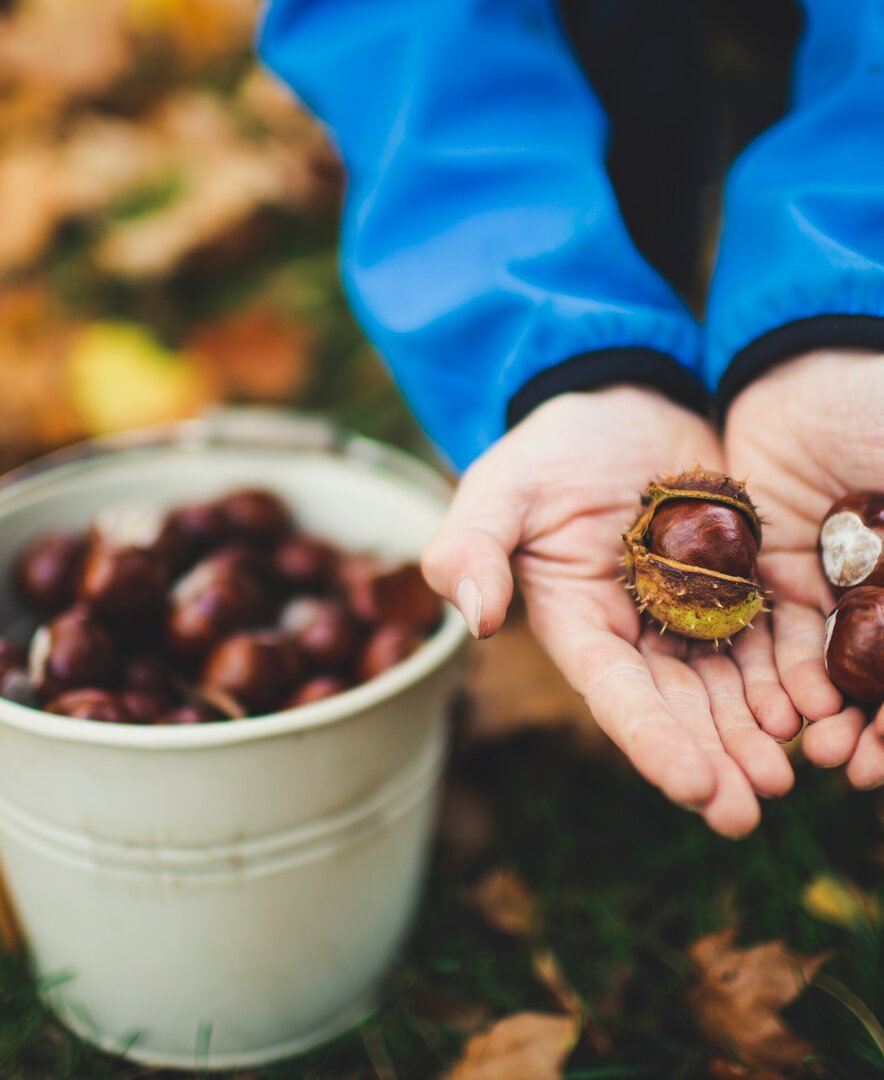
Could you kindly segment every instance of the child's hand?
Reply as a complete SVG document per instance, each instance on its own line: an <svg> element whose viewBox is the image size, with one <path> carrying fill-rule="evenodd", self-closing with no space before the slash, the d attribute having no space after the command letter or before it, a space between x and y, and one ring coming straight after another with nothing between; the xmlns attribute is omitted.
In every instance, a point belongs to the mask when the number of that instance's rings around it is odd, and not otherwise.
<svg viewBox="0 0 884 1080"><path fill-rule="evenodd" d="M876 722L865 728L865 717L858 707L842 708L842 697L828 679L823 662L825 616L835 603L818 563L817 542L820 524L831 503L849 490L884 490L884 357L867 352L823 351L806 355L777 367L742 392L730 408L725 441L729 471L747 479L766 524L760 566L766 585L775 591L774 629L776 661L783 685L800 713L815 723L804 733L805 756L820 766L835 766L849 760L847 775L856 786L869 787L884 783L884 708L879 709Z"/></svg>
<svg viewBox="0 0 884 1080"><path fill-rule="evenodd" d="M424 554L424 571L430 584L459 607L475 636L486 637L500 628L512 595L511 554L535 634L603 727L643 775L675 802L697 808L712 828L729 835L743 835L757 824L760 812L755 793L780 795L791 786L792 772L782 749L761 732L744 699L753 686L774 726L798 726L794 710L773 676L763 630L755 631L760 645L744 664L747 691L733 661L700 648L690 666L682 660L686 642L641 630L636 607L621 582L622 534L637 514L638 496L652 477L696 465L722 469L722 454L710 425L653 390L623 386L591 393L562 395L540 406L474 464L464 476L445 523Z"/></svg>

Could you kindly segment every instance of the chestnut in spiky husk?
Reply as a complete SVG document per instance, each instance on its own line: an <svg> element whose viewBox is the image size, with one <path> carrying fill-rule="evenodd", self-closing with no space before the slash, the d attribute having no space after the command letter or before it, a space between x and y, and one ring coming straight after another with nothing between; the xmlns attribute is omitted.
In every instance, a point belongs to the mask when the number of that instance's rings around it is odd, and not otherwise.
<svg viewBox="0 0 884 1080"><path fill-rule="evenodd" d="M824 573L836 592L858 586L884 586L884 492L859 492L849 494L836 501L826 514L820 531L819 548Z"/></svg>
<svg viewBox="0 0 884 1080"><path fill-rule="evenodd" d="M826 627L825 662L830 679L845 695L857 701L875 703L884 700L884 588L861 586L845 593L828 619Z"/></svg>
<svg viewBox="0 0 884 1080"><path fill-rule="evenodd" d="M711 640L726 639L747 626L763 605L763 592L754 579L762 529L754 506L743 485L723 474L698 469L651 483L642 498L643 511L625 537L628 587L633 590L639 607L664 626L689 638Z"/></svg>

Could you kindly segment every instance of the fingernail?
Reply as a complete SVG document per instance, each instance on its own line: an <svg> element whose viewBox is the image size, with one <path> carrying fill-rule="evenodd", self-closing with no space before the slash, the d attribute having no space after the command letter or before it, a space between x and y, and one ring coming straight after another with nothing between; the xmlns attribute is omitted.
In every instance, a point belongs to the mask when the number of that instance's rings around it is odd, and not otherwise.
<svg viewBox="0 0 884 1080"><path fill-rule="evenodd" d="M454 596L455 604L462 615L471 634L478 639L480 635L480 631L482 611L482 595L475 581L468 576L459 581L456 587Z"/></svg>

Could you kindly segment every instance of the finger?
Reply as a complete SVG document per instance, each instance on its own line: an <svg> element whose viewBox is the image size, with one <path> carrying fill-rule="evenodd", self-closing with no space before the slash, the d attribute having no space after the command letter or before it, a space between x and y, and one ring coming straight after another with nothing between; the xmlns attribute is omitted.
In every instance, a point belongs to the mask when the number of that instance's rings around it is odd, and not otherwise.
<svg viewBox="0 0 884 1080"><path fill-rule="evenodd" d="M509 558L519 541L521 522L510 487L492 470L475 467L463 479L442 526L425 549L422 559L422 571L431 588L448 599L460 610L471 633L477 638L488 637L502 625L513 593L513 581Z"/></svg>
<svg viewBox="0 0 884 1080"><path fill-rule="evenodd" d="M797 735L801 728L801 718L781 683L774 657L774 649L769 618L760 615L754 622L754 630L744 630L736 637L730 655L741 673L745 694L745 701L761 728L777 741L789 741Z"/></svg>
<svg viewBox="0 0 884 1080"><path fill-rule="evenodd" d="M781 601L775 606L773 614L775 660L782 684L798 712L812 722L836 714L841 707L842 697L827 676L824 663L825 618L818 610L789 601Z"/></svg>
<svg viewBox="0 0 884 1080"><path fill-rule="evenodd" d="M567 677L583 696L597 723L626 755L642 776L677 804L695 807L706 804L715 792L715 773L696 741L675 718L656 686L647 665L635 648L613 634L600 628L585 629L577 652L583 660L560 664ZM563 650L539 635L555 660L563 655Z"/></svg>
<svg viewBox="0 0 884 1080"><path fill-rule="evenodd" d="M817 766L827 768L840 766L849 760L855 749L865 724L865 717L861 708L852 706L806 727L803 737L803 750L807 759Z"/></svg>
<svg viewBox="0 0 884 1080"><path fill-rule="evenodd" d="M884 784L884 740L875 723L866 726L861 733L855 750L848 764L846 772L849 782L859 789L870 789ZM884 707L879 713L884 717Z"/></svg>
<svg viewBox="0 0 884 1080"><path fill-rule="evenodd" d="M662 696L681 725L694 737L713 769L716 785L714 795L699 810L704 819L713 830L732 838L742 837L752 831L760 821L760 808L748 780L738 765L728 757L713 723L708 696L702 679L683 662L659 649L653 639L646 636L641 641L642 652Z"/></svg>
<svg viewBox="0 0 884 1080"><path fill-rule="evenodd" d="M691 660L691 665L703 681L708 697L713 720L725 751L741 768L757 794L767 797L780 797L790 790L794 782L794 775L786 754L760 727L747 702L743 678L734 661L728 656L705 647L694 650Z"/></svg>

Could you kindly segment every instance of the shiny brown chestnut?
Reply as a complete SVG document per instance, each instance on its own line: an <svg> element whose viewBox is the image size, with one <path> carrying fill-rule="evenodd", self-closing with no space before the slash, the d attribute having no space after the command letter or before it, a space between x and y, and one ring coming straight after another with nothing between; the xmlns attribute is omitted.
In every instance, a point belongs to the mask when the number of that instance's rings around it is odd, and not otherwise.
<svg viewBox="0 0 884 1080"><path fill-rule="evenodd" d="M758 542L748 519L742 512L730 506L690 499L675 499L662 505L651 520L645 544L651 553L690 566L697 567L740 578L753 579L757 572Z"/></svg>
<svg viewBox="0 0 884 1080"><path fill-rule="evenodd" d="M230 633L268 622L274 607L263 585L245 564L248 556L228 554L202 561L175 585L171 595L171 604L166 626L166 643L171 653L179 659L192 660L201 658Z"/></svg>
<svg viewBox="0 0 884 1080"><path fill-rule="evenodd" d="M152 652L134 652L125 657L122 664L120 683L126 690L149 691L168 695L173 692L176 680L174 673L169 663L162 655Z"/></svg>
<svg viewBox="0 0 884 1080"><path fill-rule="evenodd" d="M99 541L92 544L86 557L79 588L79 597L103 617L115 623L144 619L155 620L162 612L166 602L167 570L162 557L157 551L133 546L113 547Z"/></svg>
<svg viewBox="0 0 884 1080"><path fill-rule="evenodd" d="M113 723L130 724L136 722L118 696L99 688L84 687L65 692L52 699L44 708L48 712L70 717Z"/></svg>
<svg viewBox="0 0 884 1080"><path fill-rule="evenodd" d="M280 707L284 709L290 709L320 701L343 692L349 688L349 684L342 679L331 675L319 675L306 682L287 698Z"/></svg>
<svg viewBox="0 0 884 1080"><path fill-rule="evenodd" d="M832 505L822 523L819 539L819 549L823 569L828 581L837 591L862 585L871 586L884 586L884 492L856 492L844 496Z"/></svg>
<svg viewBox="0 0 884 1080"><path fill-rule="evenodd" d="M342 570L342 578L351 610L362 620L374 623L394 623L411 627L419 632L433 629L440 621L442 612L441 601L426 583L418 566L413 563L385 567L370 558L351 558Z"/></svg>
<svg viewBox="0 0 884 1080"><path fill-rule="evenodd" d="M17 592L26 605L42 615L55 615L71 604L74 600L82 562L86 548L85 537L66 533L52 533L37 538L25 546L14 562L13 577Z"/></svg>
<svg viewBox="0 0 884 1080"><path fill-rule="evenodd" d="M361 680L365 681L370 680L411 655L422 643L422 637L409 627L394 624L380 627L369 639L361 653L358 664L358 673Z"/></svg>
<svg viewBox="0 0 884 1080"><path fill-rule="evenodd" d="M144 690L124 689L118 693L118 699L131 716L134 723L142 724L153 724L157 722L159 717L167 713L175 707L174 699L168 694L150 690Z"/></svg>
<svg viewBox="0 0 884 1080"><path fill-rule="evenodd" d="M335 600L310 597L301 597L289 602L283 610L279 625L284 632L292 636L308 659L320 668L337 668L347 664L352 658L357 646L358 636L356 624L342 604Z"/></svg>
<svg viewBox="0 0 884 1080"><path fill-rule="evenodd" d="M295 591L313 591L326 589L334 578L338 562L338 553L331 545L318 538L301 535L284 541L276 548L273 558L273 568L278 579L287 589Z"/></svg>
<svg viewBox="0 0 884 1080"><path fill-rule="evenodd" d="M187 549L189 559L197 558L232 539L232 531L226 515L220 505L215 502L203 502L174 508L169 516L183 539Z"/></svg>
<svg viewBox="0 0 884 1080"><path fill-rule="evenodd" d="M115 657L114 644L109 634L87 609L78 605L37 630L32 639L29 655L29 673L36 687L50 686L59 690L84 686L101 687L108 684L113 674Z"/></svg>
<svg viewBox="0 0 884 1080"><path fill-rule="evenodd" d="M186 540L174 516L152 505L134 504L113 504L101 510L95 517L90 532L90 541L108 548L135 548L152 553L163 565L166 575L178 572L186 558L187 550Z"/></svg>
<svg viewBox="0 0 884 1080"><path fill-rule="evenodd" d="M857 701L875 703L884 701L884 588L872 586L861 586L844 593L826 623L825 656L826 669L831 680L846 696Z"/></svg>
<svg viewBox="0 0 884 1080"><path fill-rule="evenodd" d="M294 522L288 509L281 499L269 491L257 488L233 491L216 502L225 518L232 535L251 542L270 543L280 540L294 530Z"/></svg>
<svg viewBox="0 0 884 1080"><path fill-rule="evenodd" d="M272 709L291 684L291 660L278 634L264 632L236 634L221 642L208 657L202 672L202 681L206 687L221 690L243 705L249 713L258 713Z"/></svg>
<svg viewBox="0 0 884 1080"><path fill-rule="evenodd" d="M0 677L0 696L21 705L36 708L40 707L40 696L27 671L23 668L10 667Z"/></svg>

